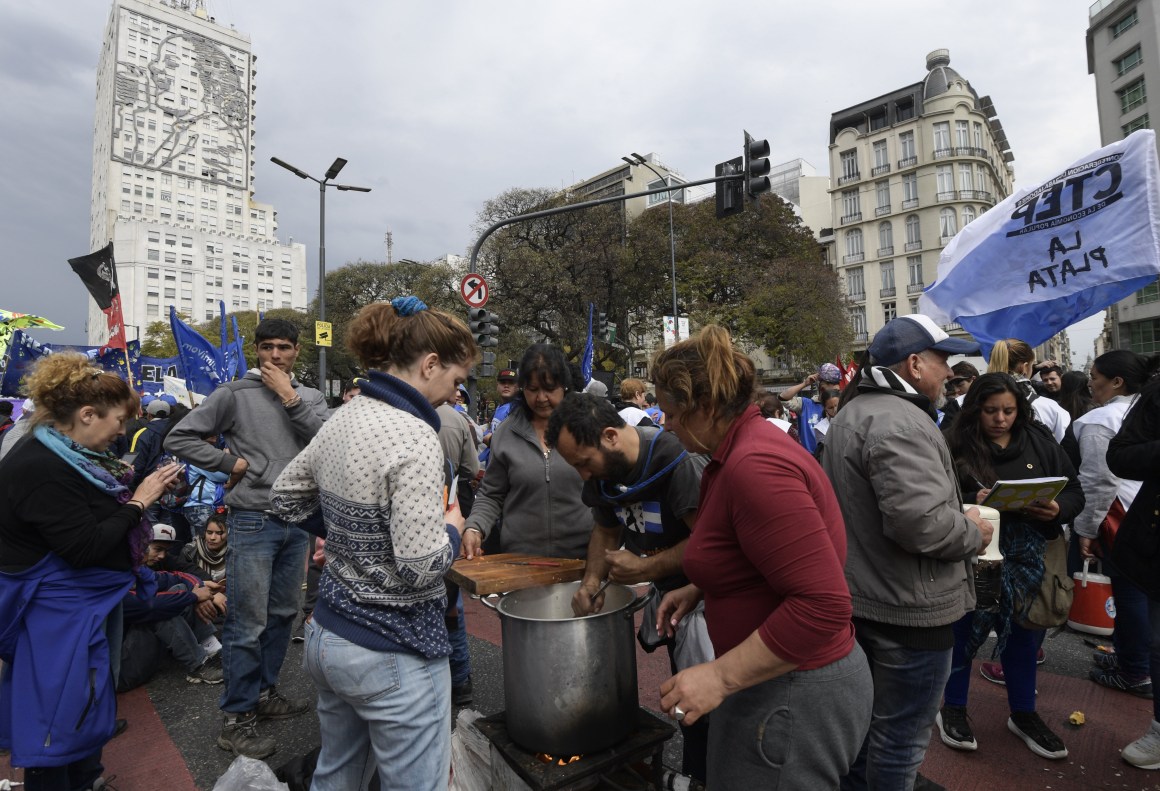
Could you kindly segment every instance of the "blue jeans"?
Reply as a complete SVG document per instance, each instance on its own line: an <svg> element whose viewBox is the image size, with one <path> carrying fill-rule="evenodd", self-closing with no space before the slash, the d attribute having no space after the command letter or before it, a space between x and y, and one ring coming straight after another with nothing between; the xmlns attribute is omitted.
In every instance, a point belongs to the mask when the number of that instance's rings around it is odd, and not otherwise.
<svg viewBox="0 0 1160 791"><path fill-rule="evenodd" d="M858 757L839 786L846 791L869 789L877 791L910 791L929 744L931 732L951 666L951 650L930 650L909 648L898 643L877 629L872 622L859 620L856 625L858 642L866 653L873 681L874 698L871 725Z"/></svg>
<svg viewBox="0 0 1160 791"><path fill-rule="evenodd" d="M1119 666L1126 675L1138 678L1151 675L1149 653L1152 639L1149 618L1148 596L1135 584L1121 574L1111 559L1111 547L1101 539L1100 544L1102 555L1100 570L1111 579L1115 608L1115 626L1113 634L1113 641Z"/></svg>
<svg viewBox="0 0 1160 791"><path fill-rule="evenodd" d="M1003 669L1010 712L1034 712L1036 708L1036 656L1045 630L1027 630L1012 622L1000 661ZM952 706L967 706L972 666L966 655L966 645L971 634L974 614L969 613L954 624L955 642L952 657L952 671L945 688L945 704Z"/></svg>
<svg viewBox="0 0 1160 791"><path fill-rule="evenodd" d="M382 791L446 791L449 777L451 746L450 670L446 656L429 660L411 653L374 651L355 644L311 621L305 626L306 642L303 664L318 691L317 711L323 740L311 786L312 791L343 791L365 787L377 768Z"/></svg>
<svg viewBox="0 0 1160 791"><path fill-rule="evenodd" d="M452 649L450 660L452 685L461 685L467 681L471 673L470 658L468 648L464 614L462 591L459 591L457 602L457 627L449 632L449 638Z"/></svg>
<svg viewBox="0 0 1160 791"><path fill-rule="evenodd" d="M220 706L226 713L246 713L256 709L260 692L275 685L289 644L303 578L308 540L307 534L272 515L253 511L234 511L229 516L229 550L226 561L229 601L223 631L221 655L225 680Z"/></svg>

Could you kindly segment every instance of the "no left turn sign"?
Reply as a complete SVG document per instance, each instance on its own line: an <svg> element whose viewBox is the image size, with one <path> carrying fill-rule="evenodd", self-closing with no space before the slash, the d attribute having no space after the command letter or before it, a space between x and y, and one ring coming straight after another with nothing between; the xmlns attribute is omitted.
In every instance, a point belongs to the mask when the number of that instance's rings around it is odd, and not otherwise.
<svg viewBox="0 0 1160 791"><path fill-rule="evenodd" d="M469 308L483 308L488 301L490 290L486 280L479 273L469 273L461 279L459 291L461 298Z"/></svg>

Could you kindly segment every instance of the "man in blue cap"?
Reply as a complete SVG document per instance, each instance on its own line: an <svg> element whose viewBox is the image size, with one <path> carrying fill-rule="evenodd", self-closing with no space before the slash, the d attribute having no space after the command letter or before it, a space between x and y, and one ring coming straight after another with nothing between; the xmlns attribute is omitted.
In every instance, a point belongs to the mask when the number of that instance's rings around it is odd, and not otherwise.
<svg viewBox="0 0 1160 791"><path fill-rule="evenodd" d="M841 505L848 540L845 576L851 593L857 638L868 658L874 678L873 721L859 756L841 788L912 788L923 759L951 667L952 625L976 605L971 560L985 549L993 530L974 507L963 513L952 457L937 425L937 409L944 400L944 385L954 375L947 362L950 355L979 353L978 343L951 337L926 316L915 314L895 318L876 334L868 350L869 359L847 390L847 402L830 423L822 463Z"/></svg>

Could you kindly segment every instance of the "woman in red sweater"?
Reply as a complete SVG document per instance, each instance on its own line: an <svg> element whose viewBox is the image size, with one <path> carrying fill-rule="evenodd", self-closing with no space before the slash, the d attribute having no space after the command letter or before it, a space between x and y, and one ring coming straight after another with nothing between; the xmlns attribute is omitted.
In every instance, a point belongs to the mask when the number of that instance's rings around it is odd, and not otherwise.
<svg viewBox="0 0 1160 791"><path fill-rule="evenodd" d="M708 629L717 659L682 671L661 686L662 708L687 724L711 713L708 757L708 788L776 787L780 789L835 789L856 757L869 726L872 704L872 681L864 655L854 639L849 592L844 577L846 538L842 516L831 485L819 465L802 447L764 419L752 401L756 372L751 360L733 347L727 331L710 325L694 337L658 353L653 364L658 402L666 417L666 430L673 431L690 452L712 454L702 478L698 519L684 555L684 569L693 584L668 594L659 607L657 629L666 633L703 596Z"/></svg>

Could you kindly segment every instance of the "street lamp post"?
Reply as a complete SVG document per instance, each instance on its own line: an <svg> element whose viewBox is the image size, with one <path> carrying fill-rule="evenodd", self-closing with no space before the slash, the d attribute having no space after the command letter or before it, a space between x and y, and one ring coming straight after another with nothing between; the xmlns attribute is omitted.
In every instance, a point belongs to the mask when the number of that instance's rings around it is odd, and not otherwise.
<svg viewBox="0 0 1160 791"><path fill-rule="evenodd" d="M672 296L672 313L675 328L678 312L675 261L675 237L674 228L672 190L666 193L669 209L671 276ZM640 155L634 151L630 156L625 156L621 159L632 165L637 165L645 167L658 177L667 186L671 186L671 178L663 176Z"/></svg>
<svg viewBox="0 0 1160 791"><path fill-rule="evenodd" d="M336 158L321 180L276 157L271 157L271 161L301 178L311 180L319 184L320 208L320 215L319 253L318 257L319 267L319 321L326 321L325 291L324 286L326 272L325 259L325 199L327 187L333 187L341 191L371 192L371 188L331 183L348 161L342 157ZM318 346L319 358L319 388L326 397L327 386L326 365L326 346Z"/></svg>

